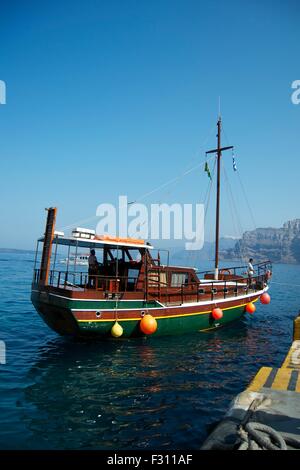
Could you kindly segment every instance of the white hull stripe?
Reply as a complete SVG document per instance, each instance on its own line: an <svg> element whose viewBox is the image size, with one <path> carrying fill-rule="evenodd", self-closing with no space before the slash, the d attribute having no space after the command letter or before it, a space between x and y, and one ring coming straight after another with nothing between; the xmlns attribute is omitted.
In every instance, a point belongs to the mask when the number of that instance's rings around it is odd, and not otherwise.
<svg viewBox="0 0 300 470"><path fill-rule="evenodd" d="M202 306L230 302L234 300L241 300L246 299L252 297L258 297L268 290L268 286L267 288L246 295L230 297L225 299L217 299L213 300L196 302L184 303L178 306L164 306L161 302L156 301L161 307L156 306L150 308L146 306L138 308L129 308L128 310L134 311L140 311L153 309L158 310L165 310L166 308L174 310L183 308L187 307ZM66 299L70 301L98 302L115 301L111 299L107 300L101 299L76 299L63 296L56 294L50 293L49 295L60 298ZM126 310L127 309L117 308L109 309L101 307L100 309L107 311ZM75 309L71 308L72 311L86 311L88 308L83 308ZM121 300L121 302L135 302L135 300ZM136 300L137 303L145 300L143 299L139 299L141 300ZM91 310L98 310L96 307ZM33 292L41 292L36 290Z"/></svg>
<svg viewBox="0 0 300 470"><path fill-rule="evenodd" d="M209 301L194 303L185 303L178 306L155 307L152 309L159 310L163 310L170 309L174 310L189 307L204 306L213 304L217 304L227 302L234 300L244 300L248 298L253 296L258 297L266 291L262 290L255 293L244 296L233 297L226 299L221 299L217 301ZM126 310L128 309L115 308L111 309L103 308L98 309L103 311L108 312L113 311L111 312ZM150 311L151 309L146 307L140 308L130 308L127 310L134 311L143 311L147 310ZM86 311L90 311L86 308L78 309L71 308L72 312ZM95 311L99 310L96 308L91 311Z"/></svg>

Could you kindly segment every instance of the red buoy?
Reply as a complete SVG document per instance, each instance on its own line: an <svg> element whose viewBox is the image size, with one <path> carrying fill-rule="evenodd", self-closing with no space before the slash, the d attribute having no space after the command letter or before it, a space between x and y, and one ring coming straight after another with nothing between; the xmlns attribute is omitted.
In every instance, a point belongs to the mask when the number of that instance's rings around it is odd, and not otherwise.
<svg viewBox="0 0 300 470"><path fill-rule="evenodd" d="M247 313L252 314L255 312L256 308L254 304L255 303L250 302L246 305L245 309Z"/></svg>
<svg viewBox="0 0 300 470"><path fill-rule="evenodd" d="M260 296L260 302L263 304L269 304L271 300L271 298L269 294L265 292L265 293Z"/></svg>
<svg viewBox="0 0 300 470"><path fill-rule="evenodd" d="M148 334L153 334L157 329L157 322L155 318L151 315L149 314L147 314L141 319L140 324L140 330L145 334L150 335Z"/></svg>
<svg viewBox="0 0 300 470"><path fill-rule="evenodd" d="M223 313L222 309L218 308L214 308L212 311L212 318L213 316L214 320L218 320L222 318L223 317Z"/></svg>

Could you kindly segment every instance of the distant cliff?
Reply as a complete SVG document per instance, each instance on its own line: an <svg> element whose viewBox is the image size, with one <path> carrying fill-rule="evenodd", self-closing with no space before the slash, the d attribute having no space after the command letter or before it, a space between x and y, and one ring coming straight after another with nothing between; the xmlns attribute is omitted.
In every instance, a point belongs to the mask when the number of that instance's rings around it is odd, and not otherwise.
<svg viewBox="0 0 300 470"><path fill-rule="evenodd" d="M257 262L268 259L276 263L300 263L300 219L295 219L285 223L282 228L258 228L252 231L245 232L241 240L238 241L233 248L223 251L222 256L223 259L236 259L241 252L244 257L252 257Z"/></svg>
<svg viewBox="0 0 300 470"><path fill-rule="evenodd" d="M203 248L200 250L188 251L181 247L170 249L170 263L174 265L185 266L199 266L203 265L203 262L209 261L213 263L214 258L215 254L215 243L211 242L205 241ZM229 250L234 248L236 240L231 238L225 238L221 237L219 242L220 254L220 258L222 258L223 253L227 253Z"/></svg>

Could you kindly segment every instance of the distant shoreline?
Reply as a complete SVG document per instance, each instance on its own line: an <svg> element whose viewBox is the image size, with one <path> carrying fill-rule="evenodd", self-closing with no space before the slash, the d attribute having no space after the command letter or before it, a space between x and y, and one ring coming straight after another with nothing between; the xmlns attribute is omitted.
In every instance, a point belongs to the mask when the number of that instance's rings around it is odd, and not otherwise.
<svg viewBox="0 0 300 470"><path fill-rule="evenodd" d="M7 248L0 248L0 253L33 253L36 251L32 250L28 249L29 250L23 249Z"/></svg>
<svg viewBox="0 0 300 470"><path fill-rule="evenodd" d="M0 253L31 253L31 254L35 253L35 250L26 249L6 248L0 248ZM279 264L290 265L300 265L300 263L287 263L280 261L282 262L272 262L273 265ZM228 259L223 258L221 259L222 263L231 263L239 260L236 260L232 259L228 258ZM213 260L209 258L207 259L203 259L199 260L200 264L204 262L213 262ZM184 263L184 260L180 260L183 261Z"/></svg>

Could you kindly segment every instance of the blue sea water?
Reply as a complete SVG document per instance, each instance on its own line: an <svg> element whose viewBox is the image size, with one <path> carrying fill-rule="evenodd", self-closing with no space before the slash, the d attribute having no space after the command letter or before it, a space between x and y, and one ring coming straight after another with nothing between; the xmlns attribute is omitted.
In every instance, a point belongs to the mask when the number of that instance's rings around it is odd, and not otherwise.
<svg viewBox="0 0 300 470"><path fill-rule="evenodd" d="M0 365L0 449L102 449L111 450L152 449L165 450L184 449L189 450L198 449L212 425L222 418L232 398L245 388L260 366L280 366L291 343L293 320L300 307L300 266L275 265L271 291L272 303L267 306L257 305L257 312L229 327L210 333L197 333L189 335L102 342L96 341L90 342L63 338L54 333L43 323L30 302L30 287L33 265L32 253L0 253L0 339L6 343L7 363Z"/></svg>

